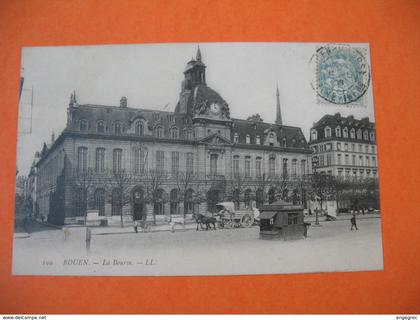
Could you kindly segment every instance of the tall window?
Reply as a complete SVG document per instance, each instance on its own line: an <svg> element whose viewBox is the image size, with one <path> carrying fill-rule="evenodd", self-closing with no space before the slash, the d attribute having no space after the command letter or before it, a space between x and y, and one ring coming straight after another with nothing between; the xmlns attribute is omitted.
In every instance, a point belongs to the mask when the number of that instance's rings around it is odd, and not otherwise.
<svg viewBox="0 0 420 320"><path fill-rule="evenodd" d="M282 171L283 177L286 177L288 174L288 160L289 159L285 158L283 160L283 166Z"/></svg>
<svg viewBox="0 0 420 320"><path fill-rule="evenodd" d="M194 164L193 153L189 152L186 156L186 169L187 173L193 173L194 169Z"/></svg>
<svg viewBox="0 0 420 320"><path fill-rule="evenodd" d="M363 162L363 156L359 156L359 166L363 166L364 165Z"/></svg>
<svg viewBox="0 0 420 320"><path fill-rule="evenodd" d="M375 146L371 146L371 153L374 154L375 154Z"/></svg>
<svg viewBox="0 0 420 320"><path fill-rule="evenodd" d="M246 177L250 177L251 175L251 158L250 156L246 156L245 159L245 175Z"/></svg>
<svg viewBox="0 0 420 320"><path fill-rule="evenodd" d="M113 168L114 172L120 172L122 167L122 149L114 149L113 154Z"/></svg>
<svg viewBox="0 0 420 320"><path fill-rule="evenodd" d="M83 120L85 119L81 120L80 121L80 131L84 132L88 130L88 124L87 120Z"/></svg>
<svg viewBox="0 0 420 320"><path fill-rule="evenodd" d="M325 132L325 136L326 138L331 137L331 128L330 127L326 127L324 130Z"/></svg>
<svg viewBox="0 0 420 320"><path fill-rule="evenodd" d="M88 151L87 147L79 147L78 150L78 170L82 172L85 172L87 169L87 153Z"/></svg>
<svg viewBox="0 0 420 320"><path fill-rule="evenodd" d="M337 150L341 150L341 143L338 142L337 145Z"/></svg>
<svg viewBox="0 0 420 320"><path fill-rule="evenodd" d="M218 155L216 154L211 154L210 159L210 172L212 175L216 175L217 173L217 165Z"/></svg>
<svg viewBox="0 0 420 320"><path fill-rule="evenodd" d="M240 156L236 155L233 158L233 172L234 176L238 176L239 174L239 157Z"/></svg>
<svg viewBox="0 0 420 320"><path fill-rule="evenodd" d="M193 133L191 129L190 128L187 132L187 138L188 140L192 140L193 138Z"/></svg>
<svg viewBox="0 0 420 320"><path fill-rule="evenodd" d="M362 130L360 129L358 129L357 134L357 139L360 139L361 141L362 137Z"/></svg>
<svg viewBox="0 0 420 320"><path fill-rule="evenodd" d="M234 133L234 143L238 143L239 142L239 138L238 133Z"/></svg>
<svg viewBox="0 0 420 320"><path fill-rule="evenodd" d="M155 128L155 136L159 138L163 137L163 128L159 126Z"/></svg>
<svg viewBox="0 0 420 320"><path fill-rule="evenodd" d="M350 131L350 137L351 139L355 139L355 130L353 127Z"/></svg>
<svg viewBox="0 0 420 320"><path fill-rule="evenodd" d="M162 172L164 169L164 151L156 151L156 170Z"/></svg>
<svg viewBox="0 0 420 320"><path fill-rule="evenodd" d="M349 165L349 155L347 154L345 154L345 165Z"/></svg>
<svg viewBox="0 0 420 320"><path fill-rule="evenodd" d="M250 144L250 136L248 133L246 136L246 144Z"/></svg>
<svg viewBox="0 0 420 320"><path fill-rule="evenodd" d="M135 173L142 174L144 173L145 161L145 151L142 149L140 148L135 150Z"/></svg>
<svg viewBox="0 0 420 320"><path fill-rule="evenodd" d="M376 162L376 157L372 157L372 166L376 166L377 165Z"/></svg>
<svg viewBox="0 0 420 320"><path fill-rule="evenodd" d="M311 139L312 141L317 140L317 130L313 129L312 131L311 129Z"/></svg>
<svg viewBox="0 0 420 320"><path fill-rule="evenodd" d="M256 144L259 145L261 144L260 137L258 134L256 137Z"/></svg>
<svg viewBox="0 0 420 320"><path fill-rule="evenodd" d="M144 125L142 121L141 120L137 120L135 124L135 134L138 136L143 136L144 134Z"/></svg>
<svg viewBox="0 0 420 320"><path fill-rule="evenodd" d="M274 134L275 133L271 132L269 134L269 144L270 146L274 146Z"/></svg>
<svg viewBox="0 0 420 320"><path fill-rule="evenodd" d="M174 139L178 139L179 137L179 132L178 128L175 127L171 129L171 138Z"/></svg>
<svg viewBox="0 0 420 320"><path fill-rule="evenodd" d="M120 134L122 133L122 129L121 124L120 122L116 122L114 125L114 130L115 134Z"/></svg>
<svg viewBox="0 0 420 320"><path fill-rule="evenodd" d="M370 139L373 143L375 140L375 134L372 130L370 133Z"/></svg>
<svg viewBox="0 0 420 320"><path fill-rule="evenodd" d="M306 173L306 160L301 160L301 175L305 175Z"/></svg>
<svg viewBox="0 0 420 320"><path fill-rule="evenodd" d="M354 155L352 155L352 165L355 166L356 164L356 156Z"/></svg>
<svg viewBox="0 0 420 320"><path fill-rule="evenodd" d="M177 174L179 170L179 152L176 151L171 153L172 167L172 172L173 174Z"/></svg>
<svg viewBox="0 0 420 320"><path fill-rule="evenodd" d="M348 129L346 126L343 130L343 136L344 138L348 138Z"/></svg>
<svg viewBox="0 0 420 320"><path fill-rule="evenodd" d="M105 126L104 121L100 120L102 121L98 121L97 124L97 132L100 133L104 133L105 131Z"/></svg>
<svg viewBox="0 0 420 320"><path fill-rule="evenodd" d="M364 140L369 140L369 137L368 132L366 129L363 134Z"/></svg>
<svg viewBox="0 0 420 320"><path fill-rule="evenodd" d="M370 166L370 157L368 156L365 157L366 161L366 165L365 163L366 166Z"/></svg>
<svg viewBox="0 0 420 320"><path fill-rule="evenodd" d="M339 126L335 128L335 133L336 137L341 137L341 130L340 126Z"/></svg>
<svg viewBox="0 0 420 320"><path fill-rule="evenodd" d="M105 149L103 148L97 148L96 150L95 167L96 172L102 172L106 169L104 167Z"/></svg>
<svg viewBox="0 0 420 320"><path fill-rule="evenodd" d="M355 143L351 144L351 151L354 152L355 152L355 144L353 144Z"/></svg>
<svg viewBox="0 0 420 320"><path fill-rule="evenodd" d="M369 153L369 146L367 145L365 145L365 153Z"/></svg>
<svg viewBox="0 0 420 320"><path fill-rule="evenodd" d="M294 178L297 174L297 159L292 159L292 175Z"/></svg>
<svg viewBox="0 0 420 320"><path fill-rule="evenodd" d="M338 154L337 157L337 164L340 165L342 164L342 158L341 154Z"/></svg>
<svg viewBox="0 0 420 320"><path fill-rule="evenodd" d="M269 159L269 173L270 177L273 177L275 174L275 157L273 156L272 155Z"/></svg>
<svg viewBox="0 0 420 320"><path fill-rule="evenodd" d="M257 157L256 160L256 175L258 178L262 176L262 172L261 159L262 161L261 157Z"/></svg>

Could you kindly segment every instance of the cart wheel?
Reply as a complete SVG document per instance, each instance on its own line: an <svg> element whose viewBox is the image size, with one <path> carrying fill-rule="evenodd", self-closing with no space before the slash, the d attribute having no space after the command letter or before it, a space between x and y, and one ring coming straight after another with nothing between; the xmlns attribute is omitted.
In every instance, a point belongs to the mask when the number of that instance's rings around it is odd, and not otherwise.
<svg viewBox="0 0 420 320"><path fill-rule="evenodd" d="M244 215L241 221L242 228L243 227L250 227L252 226L254 221L253 222L253 218L250 215L246 214L248 215Z"/></svg>
<svg viewBox="0 0 420 320"><path fill-rule="evenodd" d="M234 225L233 221L228 221L225 223L225 227L229 229L233 228L234 226Z"/></svg>

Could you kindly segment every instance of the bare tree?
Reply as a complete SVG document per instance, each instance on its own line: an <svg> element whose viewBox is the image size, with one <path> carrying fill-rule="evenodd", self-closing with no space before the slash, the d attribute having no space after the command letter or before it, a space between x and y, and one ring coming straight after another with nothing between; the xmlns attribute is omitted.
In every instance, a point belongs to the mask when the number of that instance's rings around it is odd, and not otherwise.
<svg viewBox="0 0 420 320"><path fill-rule="evenodd" d="M335 179L332 175L321 174L316 172L311 175L311 191L310 191L312 198L320 204L321 212L323 207L323 203L325 202L335 194ZM316 225L319 225L319 221L318 210L316 210Z"/></svg>
<svg viewBox="0 0 420 320"><path fill-rule="evenodd" d="M239 208L240 203L243 198L243 194L247 186L249 186L250 181L250 177L247 177L245 174L241 173L233 173L231 177L228 182L228 195L237 206Z"/></svg>
<svg viewBox="0 0 420 320"><path fill-rule="evenodd" d="M87 215L87 211L88 195L90 191L95 185L95 172L92 168L88 168L84 170L81 170L77 168L74 168L71 173L71 178L70 176L71 183L74 193L76 196L75 202L82 210L84 218L84 223L86 226Z"/></svg>
<svg viewBox="0 0 420 320"><path fill-rule="evenodd" d="M161 189L162 185L164 185L168 178L168 174L165 170L155 169L150 169L145 172L145 180L146 194L146 198L148 202L153 204L153 215L154 223L156 223L156 219L157 209L156 204L160 203L164 204L168 200L165 194L161 194Z"/></svg>
<svg viewBox="0 0 420 320"><path fill-rule="evenodd" d="M178 199L183 202L184 206L183 214L184 218L187 213L187 209L186 204L189 201L195 202L194 199L198 196L198 192L202 183L198 175L191 171L187 171L185 172L177 172L174 176L175 181L178 194ZM189 193L189 190L193 190L192 194Z"/></svg>
<svg viewBox="0 0 420 320"><path fill-rule="evenodd" d="M276 199L281 199L285 201L288 201L288 192L291 185L290 179L288 174L284 174L281 176L276 176L272 181L271 185L275 188L276 192Z"/></svg>
<svg viewBox="0 0 420 320"><path fill-rule="evenodd" d="M132 173L124 169L118 170L109 170L107 176L107 185L110 190L109 195L111 204L114 202L119 211L120 217L121 228L125 227L124 226L123 219L123 207L130 203L130 188L132 184L134 177Z"/></svg>
<svg viewBox="0 0 420 320"><path fill-rule="evenodd" d="M267 190L272 183L272 178L268 175L264 173L255 178L254 182L252 185L254 189L255 196L255 200L257 200L258 191L259 192L261 192L261 199L264 204L267 192Z"/></svg>

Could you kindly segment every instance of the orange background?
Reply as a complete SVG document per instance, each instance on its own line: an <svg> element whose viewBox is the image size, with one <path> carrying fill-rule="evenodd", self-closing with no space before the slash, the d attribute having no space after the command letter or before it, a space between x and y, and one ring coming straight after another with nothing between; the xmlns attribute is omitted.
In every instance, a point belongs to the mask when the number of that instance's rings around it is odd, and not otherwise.
<svg viewBox="0 0 420 320"><path fill-rule="evenodd" d="M48 0L24 1L2 0L0 4L0 89L1 96L0 137L1 162L0 176L0 313L206 313L210 312L283 313L420 313L420 274L418 270L420 258L419 154L420 76L420 1L414 1L246 1L193 1L87 1L54 1ZM329 273L284 275L189 277L16 277L11 275L17 111L19 84L21 47L26 46L145 43L150 42L189 42L200 43L214 41L370 42L377 128L380 175L384 257L384 272Z"/></svg>

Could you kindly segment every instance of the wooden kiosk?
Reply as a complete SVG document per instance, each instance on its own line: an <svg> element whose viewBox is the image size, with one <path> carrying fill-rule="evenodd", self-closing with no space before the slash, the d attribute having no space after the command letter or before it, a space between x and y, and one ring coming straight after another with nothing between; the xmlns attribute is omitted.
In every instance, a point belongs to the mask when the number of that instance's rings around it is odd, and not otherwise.
<svg viewBox="0 0 420 320"><path fill-rule="evenodd" d="M285 240L300 239L306 237L308 228L310 224L304 222L303 206L299 205L295 205L281 201L277 201L262 208L260 215L260 239L280 239Z"/></svg>

